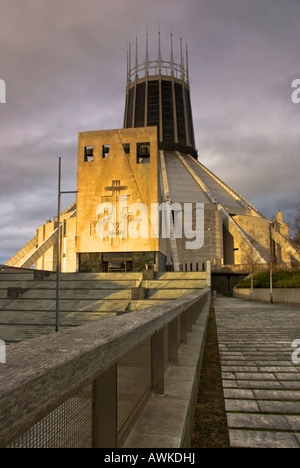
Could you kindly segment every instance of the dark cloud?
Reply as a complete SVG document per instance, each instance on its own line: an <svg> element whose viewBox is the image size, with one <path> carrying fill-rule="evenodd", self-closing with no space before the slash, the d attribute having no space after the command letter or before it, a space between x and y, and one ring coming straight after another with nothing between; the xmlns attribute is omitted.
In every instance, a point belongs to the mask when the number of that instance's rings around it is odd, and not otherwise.
<svg viewBox="0 0 300 468"><path fill-rule="evenodd" d="M291 82L300 77L299 60L299 26L300 4L293 0L180 0L113 0L106 2L98 0L0 0L0 78L5 80L7 88L7 104L0 104L0 263L5 261L34 235L37 227L55 215L56 205L58 156L63 158L63 189L74 190L76 186L77 134L81 131L122 127L125 97L127 48L130 36L133 45L138 32L138 57L141 62L145 55L145 31L148 26L151 58L156 58L158 51L158 29L160 24L163 57L169 58L171 27L174 35L174 51L176 59L180 59L179 42L180 34L188 43L192 102L196 140L201 161L267 216L272 216L279 209L291 215L299 198L298 180L299 168L299 120L300 106L291 102ZM65 207L72 200L64 200Z"/></svg>

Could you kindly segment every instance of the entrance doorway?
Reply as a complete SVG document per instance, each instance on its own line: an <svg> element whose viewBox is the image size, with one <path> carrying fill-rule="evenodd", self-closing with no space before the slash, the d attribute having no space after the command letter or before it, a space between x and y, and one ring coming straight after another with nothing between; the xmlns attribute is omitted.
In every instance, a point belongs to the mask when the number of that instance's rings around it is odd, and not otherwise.
<svg viewBox="0 0 300 468"><path fill-rule="evenodd" d="M108 254L103 254L102 265L102 271L107 272L132 272L132 254L124 253L106 253Z"/></svg>
<svg viewBox="0 0 300 468"><path fill-rule="evenodd" d="M79 272L86 272L141 272L145 269L154 269L155 259L155 252L143 252L123 253L118 252L114 253L83 253L79 254Z"/></svg>

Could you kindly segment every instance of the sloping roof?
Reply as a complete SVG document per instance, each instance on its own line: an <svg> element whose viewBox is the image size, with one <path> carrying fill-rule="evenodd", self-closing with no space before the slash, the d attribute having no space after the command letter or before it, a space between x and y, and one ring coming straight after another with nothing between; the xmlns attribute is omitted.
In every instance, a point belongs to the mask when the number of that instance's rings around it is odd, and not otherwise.
<svg viewBox="0 0 300 468"><path fill-rule="evenodd" d="M175 152L165 152L165 160L170 193L170 198L172 202L201 203L211 203L205 192L201 189L193 177L185 168L177 156Z"/></svg>
<svg viewBox="0 0 300 468"><path fill-rule="evenodd" d="M235 213L244 212L253 208L253 207L227 185L200 163L190 156L191 155L175 152L165 151L164 154L171 202L194 203L201 203L208 204L217 203L231 210Z"/></svg>

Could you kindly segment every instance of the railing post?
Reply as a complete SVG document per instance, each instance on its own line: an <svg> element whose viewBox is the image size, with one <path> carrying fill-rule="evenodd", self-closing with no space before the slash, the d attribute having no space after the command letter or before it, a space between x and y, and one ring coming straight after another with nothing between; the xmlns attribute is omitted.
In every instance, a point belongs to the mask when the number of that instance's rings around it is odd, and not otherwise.
<svg viewBox="0 0 300 468"><path fill-rule="evenodd" d="M187 310L187 330L188 332L192 332L193 315L193 312L192 307L189 307Z"/></svg>
<svg viewBox="0 0 300 468"><path fill-rule="evenodd" d="M192 306L192 320L193 324L195 324L198 318L198 309L199 305L200 304L196 303Z"/></svg>
<svg viewBox="0 0 300 468"><path fill-rule="evenodd" d="M152 392L155 394L164 394L164 335L163 328L154 334L151 338L151 351L152 373Z"/></svg>
<svg viewBox="0 0 300 468"><path fill-rule="evenodd" d="M180 338L182 343L186 344L187 342L187 317L188 313L186 310L181 314L180 319L181 323L180 332Z"/></svg>
<svg viewBox="0 0 300 468"><path fill-rule="evenodd" d="M210 287L211 287L211 262L209 259L206 263L206 285Z"/></svg>
<svg viewBox="0 0 300 468"><path fill-rule="evenodd" d="M93 448L117 448L117 365L115 365L108 370L94 381L94 413L93 436Z"/></svg>
<svg viewBox="0 0 300 468"><path fill-rule="evenodd" d="M178 363L178 323L176 318L169 323L169 360L176 364Z"/></svg>

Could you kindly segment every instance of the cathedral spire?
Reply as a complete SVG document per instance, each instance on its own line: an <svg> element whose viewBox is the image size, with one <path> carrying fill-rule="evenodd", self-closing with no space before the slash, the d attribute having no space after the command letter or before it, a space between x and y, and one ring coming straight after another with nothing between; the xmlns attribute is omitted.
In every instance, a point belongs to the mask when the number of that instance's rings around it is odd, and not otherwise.
<svg viewBox="0 0 300 468"><path fill-rule="evenodd" d="M188 55L188 46L186 43L186 79L188 86L189 84L189 70Z"/></svg>
<svg viewBox="0 0 300 468"><path fill-rule="evenodd" d="M159 34L158 32L159 38L159 44L158 61L159 71L159 75L161 75L162 60L161 47L161 43L160 28L160 24L159 26Z"/></svg>
<svg viewBox="0 0 300 468"><path fill-rule="evenodd" d="M147 78L149 75L149 58L148 41L148 28L147 26L146 33L146 50L145 67L145 71Z"/></svg>
<svg viewBox="0 0 300 468"><path fill-rule="evenodd" d="M138 40L137 31L136 33L136 49L135 66L135 78L137 81L138 77Z"/></svg>
<svg viewBox="0 0 300 468"><path fill-rule="evenodd" d="M184 80L184 67L183 54L182 41L182 37L180 37L180 51L181 59L180 63L181 73L181 79Z"/></svg>
<svg viewBox="0 0 300 468"><path fill-rule="evenodd" d="M172 27L171 29L171 55L170 59L171 65L171 76L174 77L174 62L173 45L173 38Z"/></svg>
<svg viewBox="0 0 300 468"><path fill-rule="evenodd" d="M132 82L131 81L131 37L129 37L129 43L128 60L128 83Z"/></svg>

